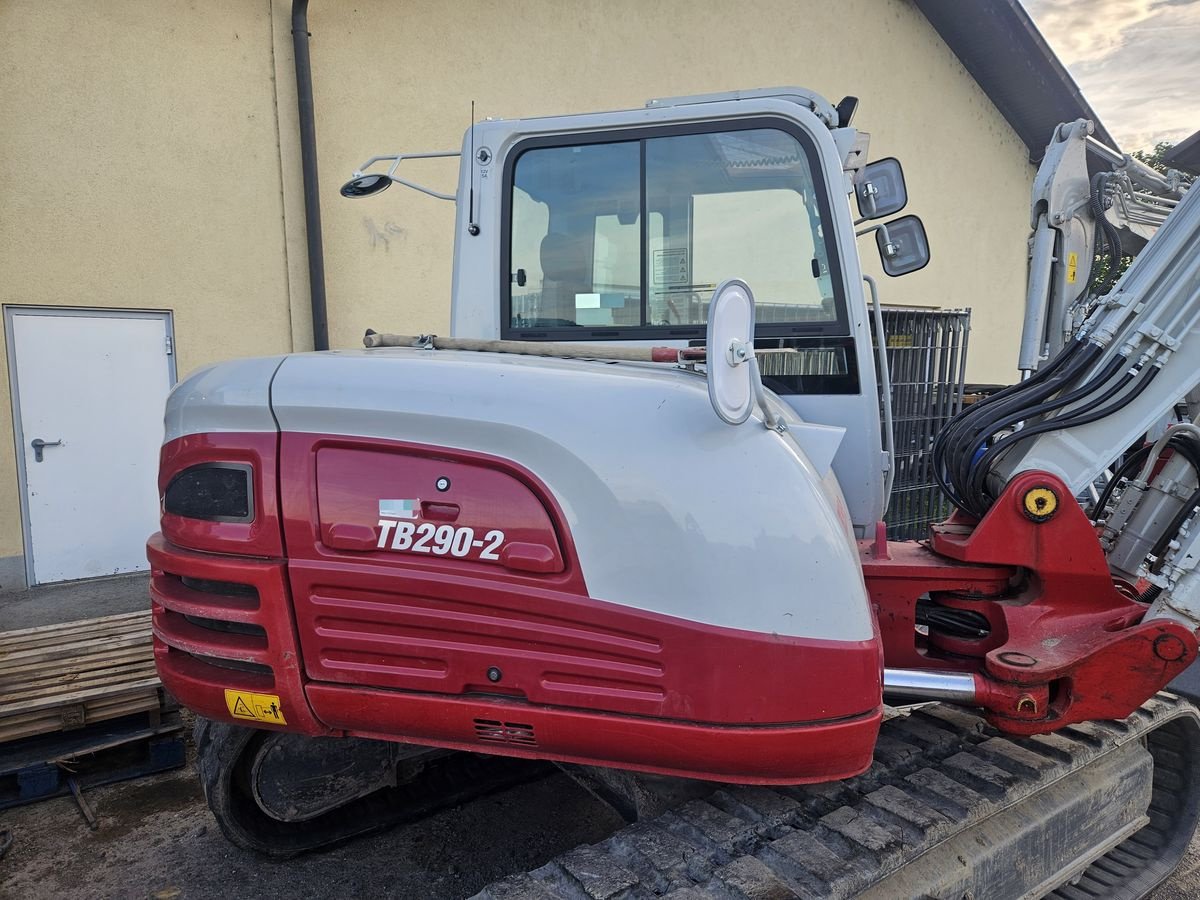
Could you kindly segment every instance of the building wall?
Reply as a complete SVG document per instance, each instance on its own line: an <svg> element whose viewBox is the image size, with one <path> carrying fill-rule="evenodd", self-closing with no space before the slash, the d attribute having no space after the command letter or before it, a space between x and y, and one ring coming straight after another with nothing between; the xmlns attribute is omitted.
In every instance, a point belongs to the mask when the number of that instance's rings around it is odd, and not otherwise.
<svg viewBox="0 0 1200 900"><path fill-rule="evenodd" d="M912 211L924 218L934 256L926 270L899 280L879 277L885 303L974 308L970 379L982 382L1012 380L1021 318L1031 168L1023 144L913 5L905 0L764 0L733 6L719 0L545 0L453 2L442 0L317 0L309 11L332 346L357 346L364 329L448 332L453 205L399 189L367 201L344 201L337 189L361 161L376 152L458 148L473 98L479 116L515 117L638 106L651 97L793 83L816 89L835 102L846 93L861 97L856 125L872 133L872 157L897 156L905 163ZM0 14L0 303L172 309L180 376L209 361L312 347L288 0L106 0L102 5L75 0L6 0ZM9 587L21 571L22 542L12 437L0 442L0 588ZM455 186L456 161L413 162L409 176L449 191ZM0 435L13 435L7 373L0 365ZM862 244L868 271L880 276L871 239Z"/></svg>
<svg viewBox="0 0 1200 900"><path fill-rule="evenodd" d="M355 167L374 153L458 148L475 99L477 115L511 118L642 106L649 97L790 84L813 88L835 102L848 93L861 99L854 125L872 133L871 157L898 156L906 168L910 205L926 224L934 258L925 270L896 280L881 275L872 238L861 243L868 271L879 278L883 302L948 307L975 308L970 379L977 381L1013 381L1023 305L1032 169L1025 146L913 4L902 0L761 0L733 6L721 0L648 3L637 0L542 0L447 3L436 0L358 0L352 5L315 1L310 14L332 345L354 346L365 328L448 332L454 205L398 188L370 200L347 201L336 193ZM457 160L412 162L408 176L452 192Z"/></svg>
<svg viewBox="0 0 1200 900"><path fill-rule="evenodd" d="M285 351L293 347L283 215L271 5L240 0L207 0L203 3L108 0L103 4L7 0L0 11L0 303L173 310L179 375L223 357ZM0 368L0 588L23 578L22 539L7 367ZM114 427L120 427L119 398L114 398Z"/></svg>

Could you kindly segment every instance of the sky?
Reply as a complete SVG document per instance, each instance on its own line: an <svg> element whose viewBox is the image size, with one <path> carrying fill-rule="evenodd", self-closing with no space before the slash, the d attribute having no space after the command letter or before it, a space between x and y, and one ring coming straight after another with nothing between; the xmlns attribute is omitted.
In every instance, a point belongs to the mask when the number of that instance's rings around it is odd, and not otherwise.
<svg viewBox="0 0 1200 900"><path fill-rule="evenodd" d="M1021 0L1042 34L1068 69L1095 112L1125 152L1151 149L1160 141L1176 142L1200 129L1200 0Z"/></svg>

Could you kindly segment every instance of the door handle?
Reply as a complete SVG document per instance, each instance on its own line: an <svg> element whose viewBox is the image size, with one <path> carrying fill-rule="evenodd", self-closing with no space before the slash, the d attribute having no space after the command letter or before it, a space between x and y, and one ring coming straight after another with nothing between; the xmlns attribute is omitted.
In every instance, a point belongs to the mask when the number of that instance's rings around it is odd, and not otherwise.
<svg viewBox="0 0 1200 900"><path fill-rule="evenodd" d="M51 442L47 442L40 438L36 438L31 441L31 446L34 451L35 462L39 463L43 462L43 453L45 448L50 447L54 447L63 445L62 439Z"/></svg>

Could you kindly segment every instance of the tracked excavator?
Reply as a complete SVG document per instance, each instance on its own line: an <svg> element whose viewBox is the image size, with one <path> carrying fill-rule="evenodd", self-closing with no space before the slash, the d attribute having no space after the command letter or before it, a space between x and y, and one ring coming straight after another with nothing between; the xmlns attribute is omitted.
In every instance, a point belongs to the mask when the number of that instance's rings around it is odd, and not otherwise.
<svg viewBox="0 0 1200 900"><path fill-rule="evenodd" d="M1190 704L1161 690L1196 658L1200 608L1200 427L1182 422L1126 460L1090 514L1074 498L1200 382L1200 191L1183 192L1142 253L1062 345L1021 382L966 409L938 436L933 458L955 513L923 542L887 542L882 524L891 470L888 418L876 390L887 375L875 282L861 271L857 239L873 236L887 275L914 272L930 258L920 220L906 215L903 170L895 159L867 162L868 136L852 126L853 98L834 105L809 90L787 88L657 100L631 111L476 123L463 142L458 190L445 194L398 174L418 153L371 158L342 190L363 197L397 182L457 203L451 336L367 334L365 349L228 361L191 375L169 397L160 475L162 530L149 540L156 662L164 685L197 714L198 771L221 831L237 845L275 856L294 855L562 769L630 821L612 836L484 888L483 897L1141 897L1179 862L1200 811L1200 717Z"/></svg>

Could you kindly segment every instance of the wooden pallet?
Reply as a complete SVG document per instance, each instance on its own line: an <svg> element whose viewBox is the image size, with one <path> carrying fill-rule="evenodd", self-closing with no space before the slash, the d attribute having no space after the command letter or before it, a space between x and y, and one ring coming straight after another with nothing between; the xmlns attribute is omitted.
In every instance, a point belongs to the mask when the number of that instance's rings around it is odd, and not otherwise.
<svg viewBox="0 0 1200 900"><path fill-rule="evenodd" d="M48 734L0 744L0 809L70 793L74 793L81 809L94 827L94 819L80 789L183 767L186 757L179 712L165 712L150 723L144 715L131 715L68 732Z"/></svg>
<svg viewBox="0 0 1200 900"><path fill-rule="evenodd" d="M154 666L150 612L144 611L0 633L0 743L58 731L70 730L143 712L151 716L168 707Z"/></svg>

